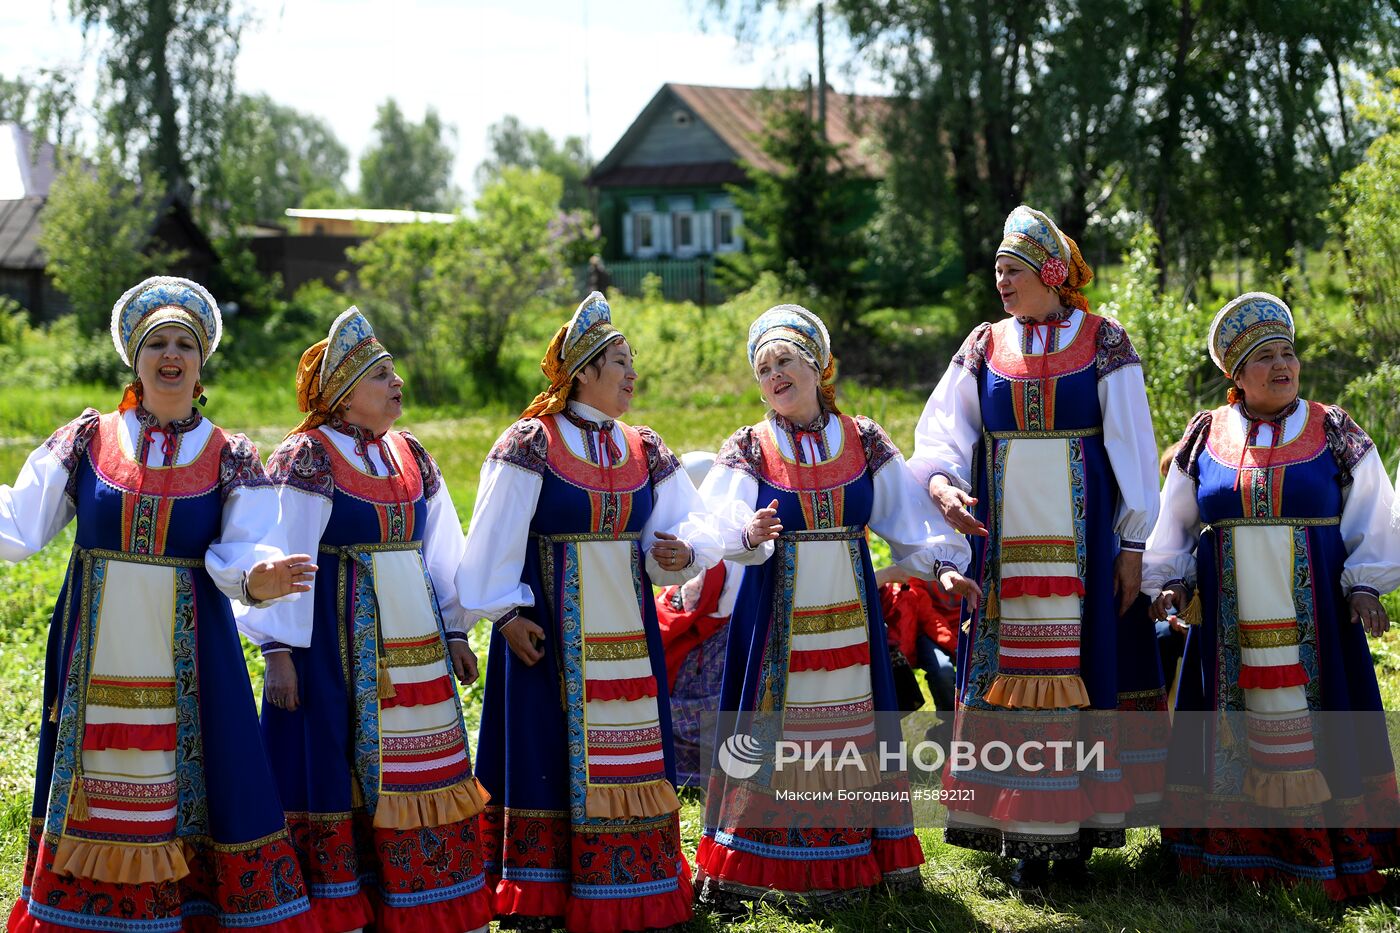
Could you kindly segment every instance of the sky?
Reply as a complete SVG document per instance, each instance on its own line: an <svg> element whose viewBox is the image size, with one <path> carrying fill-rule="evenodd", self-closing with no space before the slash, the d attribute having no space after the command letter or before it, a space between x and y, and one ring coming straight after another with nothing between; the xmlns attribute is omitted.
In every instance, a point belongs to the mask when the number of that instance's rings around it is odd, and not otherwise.
<svg viewBox="0 0 1400 933"><path fill-rule="evenodd" d="M393 96L412 120L420 119L430 105L457 131L456 184L470 196L475 168L485 156L487 127L509 113L560 138L571 134L587 137L595 161L603 157L664 82L741 86L795 86L816 69L817 52L811 0L783 18L770 17L761 30L762 42L741 44L703 0L233 0L252 17L242 39L236 81L242 92L264 92L279 102L325 118L350 151L352 168L370 141L376 108ZM81 66L84 47L79 27L69 17L67 0L26 0L0 3L0 75L34 77L41 68ZM828 24L828 79L835 90L880 93L880 83L860 62L848 39Z"/></svg>

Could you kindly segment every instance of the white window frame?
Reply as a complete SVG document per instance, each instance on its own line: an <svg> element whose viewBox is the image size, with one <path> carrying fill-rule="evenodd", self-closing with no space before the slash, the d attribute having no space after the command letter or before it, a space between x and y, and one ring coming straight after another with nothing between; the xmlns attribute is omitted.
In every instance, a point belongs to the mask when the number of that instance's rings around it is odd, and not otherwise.
<svg viewBox="0 0 1400 933"><path fill-rule="evenodd" d="M661 232L658 228L655 204L653 198L633 198L628 200L628 210L623 217L623 252L630 258L648 259L656 256L661 250ZM649 246L642 246L644 236L651 241Z"/></svg>
<svg viewBox="0 0 1400 933"><path fill-rule="evenodd" d="M740 232L742 217L741 212L728 196L711 199L711 205L713 252L717 254L743 251L743 240ZM730 241L726 244L721 237L721 227L724 218L728 218L730 226Z"/></svg>

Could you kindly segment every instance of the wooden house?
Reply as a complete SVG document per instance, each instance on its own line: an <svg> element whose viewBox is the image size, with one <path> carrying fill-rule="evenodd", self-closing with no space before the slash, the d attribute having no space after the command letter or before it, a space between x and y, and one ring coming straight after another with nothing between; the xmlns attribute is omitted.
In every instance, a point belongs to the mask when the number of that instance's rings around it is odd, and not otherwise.
<svg viewBox="0 0 1400 933"><path fill-rule="evenodd" d="M663 85L586 180L596 194L598 220L606 243L604 257L616 281L626 289L630 263L637 262L648 268L658 261L685 261L689 267L720 254L743 249L743 219L728 187L747 184L746 164L768 172L779 169L761 149L766 109L779 103L773 91L667 83ZM884 166L877 125L889 102L887 98L841 94L827 88L827 138L842 149L843 162L856 173L875 180L883 177Z"/></svg>

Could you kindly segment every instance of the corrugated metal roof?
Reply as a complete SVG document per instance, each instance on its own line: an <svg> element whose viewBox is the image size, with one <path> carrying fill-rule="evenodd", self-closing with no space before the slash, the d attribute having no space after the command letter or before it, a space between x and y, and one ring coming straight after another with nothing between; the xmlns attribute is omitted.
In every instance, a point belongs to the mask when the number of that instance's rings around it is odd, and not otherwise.
<svg viewBox="0 0 1400 933"><path fill-rule="evenodd" d="M778 167L761 149L766 109L783 104L807 106L805 91L796 91L707 86L665 83L609 153L599 163L588 180L596 186L613 186L633 183L616 179L636 173L640 167L626 165L626 156L672 95L684 103L736 154L736 161L744 161L770 173ZM878 124L887 112L892 100L883 97L842 94L827 87L827 138L842 149L842 160L853 172L875 178L883 177L887 163L878 138ZM675 169L696 163L676 162Z"/></svg>
<svg viewBox="0 0 1400 933"><path fill-rule="evenodd" d="M453 223L460 219L460 215L454 214L393 209L348 208L344 209L316 209L290 208L285 211L287 216L295 218L354 221L359 222L389 224L418 223Z"/></svg>

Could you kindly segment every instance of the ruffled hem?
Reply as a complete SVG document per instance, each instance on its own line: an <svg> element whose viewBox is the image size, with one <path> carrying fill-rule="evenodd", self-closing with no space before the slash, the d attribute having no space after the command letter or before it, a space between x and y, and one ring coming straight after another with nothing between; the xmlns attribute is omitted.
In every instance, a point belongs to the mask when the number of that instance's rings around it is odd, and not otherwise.
<svg viewBox="0 0 1400 933"><path fill-rule="evenodd" d="M489 792L474 777L452 787L429 792L410 794L380 794L372 824L377 828L405 830L448 825L475 817L482 811L490 798Z"/></svg>
<svg viewBox="0 0 1400 933"><path fill-rule="evenodd" d="M1271 772L1250 768L1245 777L1242 789L1244 794L1262 806L1281 809L1313 806L1331 799L1332 795L1324 775L1316 769L1290 772Z"/></svg>
<svg viewBox="0 0 1400 933"><path fill-rule="evenodd" d="M455 690L450 677L444 676L433 680L421 682L392 684L394 693L380 698L380 708L423 706L446 701L454 696Z"/></svg>
<svg viewBox="0 0 1400 933"><path fill-rule="evenodd" d="M26 902L20 900L12 910L7 927L8 933L70 933L75 930L89 930L89 926L71 927L65 924L42 921L29 914ZM329 929L320 926L313 915L313 910L307 910L271 924L266 925L241 927L238 929L252 933L332 933ZM212 916L183 917L181 930L185 933L221 933L228 928L219 925L217 918ZM85 921L91 919L90 915L74 915L83 917Z"/></svg>
<svg viewBox="0 0 1400 933"><path fill-rule="evenodd" d="M999 674L994 679L985 696L985 700L990 704L1007 708L1043 709L1086 708L1091 705L1085 684L1079 675L1056 676Z"/></svg>
<svg viewBox="0 0 1400 933"><path fill-rule="evenodd" d="M882 881L882 870L873 854L847 858L790 860L756 855L721 846L708 836L703 836L700 841L695 862L706 875L720 881L792 894L804 894L814 891L841 891L873 887Z"/></svg>
<svg viewBox="0 0 1400 933"><path fill-rule="evenodd" d="M370 898L362 891L348 897L311 898L312 911L317 926L322 933L348 933L361 928L372 922L374 916Z"/></svg>
<svg viewBox="0 0 1400 933"><path fill-rule="evenodd" d="M926 859L917 836L912 833L908 836L896 839L884 839L877 837L873 843L873 853L880 871L885 874L917 867L925 863Z"/></svg>
<svg viewBox="0 0 1400 933"><path fill-rule="evenodd" d="M1003 577L1000 584L1000 596L1001 600L1023 597L1052 597L1075 596L1084 597L1086 592L1083 581L1076 577L1020 576L1016 577Z"/></svg>
<svg viewBox="0 0 1400 933"><path fill-rule="evenodd" d="M83 750L99 751L113 749L120 750L171 751L176 749L177 731L176 724L87 723L84 729Z"/></svg>
<svg viewBox="0 0 1400 933"><path fill-rule="evenodd" d="M439 901L407 907L390 907L383 904L381 898L375 898L375 933L466 933L486 926L494 917L491 891L484 887L473 894L448 897Z"/></svg>
<svg viewBox="0 0 1400 933"><path fill-rule="evenodd" d="M682 861L682 870L678 876L677 890L671 892L635 897L617 897L605 899L569 898L565 912L565 926L569 933L615 933L666 928L686 923L694 917L693 907L694 897L689 865Z"/></svg>
<svg viewBox="0 0 1400 933"><path fill-rule="evenodd" d="M770 784L776 790L805 792L816 791L856 790L876 786L881 780L878 752L862 754L859 767L853 763L839 769L834 768L835 762L823 762L810 770L803 767L800 760L772 773Z"/></svg>
<svg viewBox="0 0 1400 933"><path fill-rule="evenodd" d="M789 672L834 671L857 665L870 665L870 651L868 641L840 648L805 650L795 650L790 653Z"/></svg>
<svg viewBox="0 0 1400 933"><path fill-rule="evenodd" d="M569 884L564 882L522 882L503 878L496 881L494 888L494 908L497 919L511 916L563 918L568 901Z"/></svg>
<svg viewBox="0 0 1400 933"><path fill-rule="evenodd" d="M970 812L989 819L1000 821L1060 823L1083 822L1095 814L1094 807L1083 789L1031 791L1022 789L999 788L970 781L961 781L945 773L943 788L957 804L949 807L950 812ZM970 791L967 797L960 797L961 791Z"/></svg>
<svg viewBox="0 0 1400 933"><path fill-rule="evenodd" d="M61 876L86 878L102 882L128 884L149 884L178 880L188 875L190 871L181 843L173 841L152 845L131 846L113 843L92 842L65 835L61 837L54 854L53 872Z"/></svg>
<svg viewBox="0 0 1400 933"><path fill-rule="evenodd" d="M1265 667L1251 666L1241 666L1240 671L1239 684L1242 689L1275 689L1306 685L1310 679L1301 664Z"/></svg>
<svg viewBox="0 0 1400 933"><path fill-rule="evenodd" d="M585 680L585 701L635 700L658 696L658 688L654 676L609 680Z"/></svg>
<svg viewBox="0 0 1400 933"><path fill-rule="evenodd" d="M1295 875L1281 869L1265 868L1229 868L1208 866L1198 857L1178 856L1179 867L1184 874L1195 877L1206 875L1234 877L1259 884L1275 883L1288 886L1316 880ZM1330 900L1339 901L1355 898L1373 896L1385 888L1385 877L1375 870L1362 874L1347 874L1318 881Z"/></svg>
<svg viewBox="0 0 1400 933"><path fill-rule="evenodd" d="M681 804L669 780L663 779L640 784L616 785L589 785L586 794L586 813L588 817L620 819L662 816L679 811Z"/></svg>
<svg viewBox="0 0 1400 933"><path fill-rule="evenodd" d="M1127 813L1132 812L1136 805L1133 788L1124 780L1100 781L1086 778L1080 783L1094 813L1101 814Z"/></svg>
<svg viewBox="0 0 1400 933"><path fill-rule="evenodd" d="M1122 765L1125 778L1135 795L1162 794L1165 789L1166 768L1164 762L1153 762L1151 763L1129 764Z"/></svg>
<svg viewBox="0 0 1400 933"><path fill-rule="evenodd" d="M312 910L307 910L269 925L237 927L241 931L251 931L251 933L324 933L317 924ZM182 933L224 933L231 928L221 925L217 917L205 915L205 916L183 918Z"/></svg>

